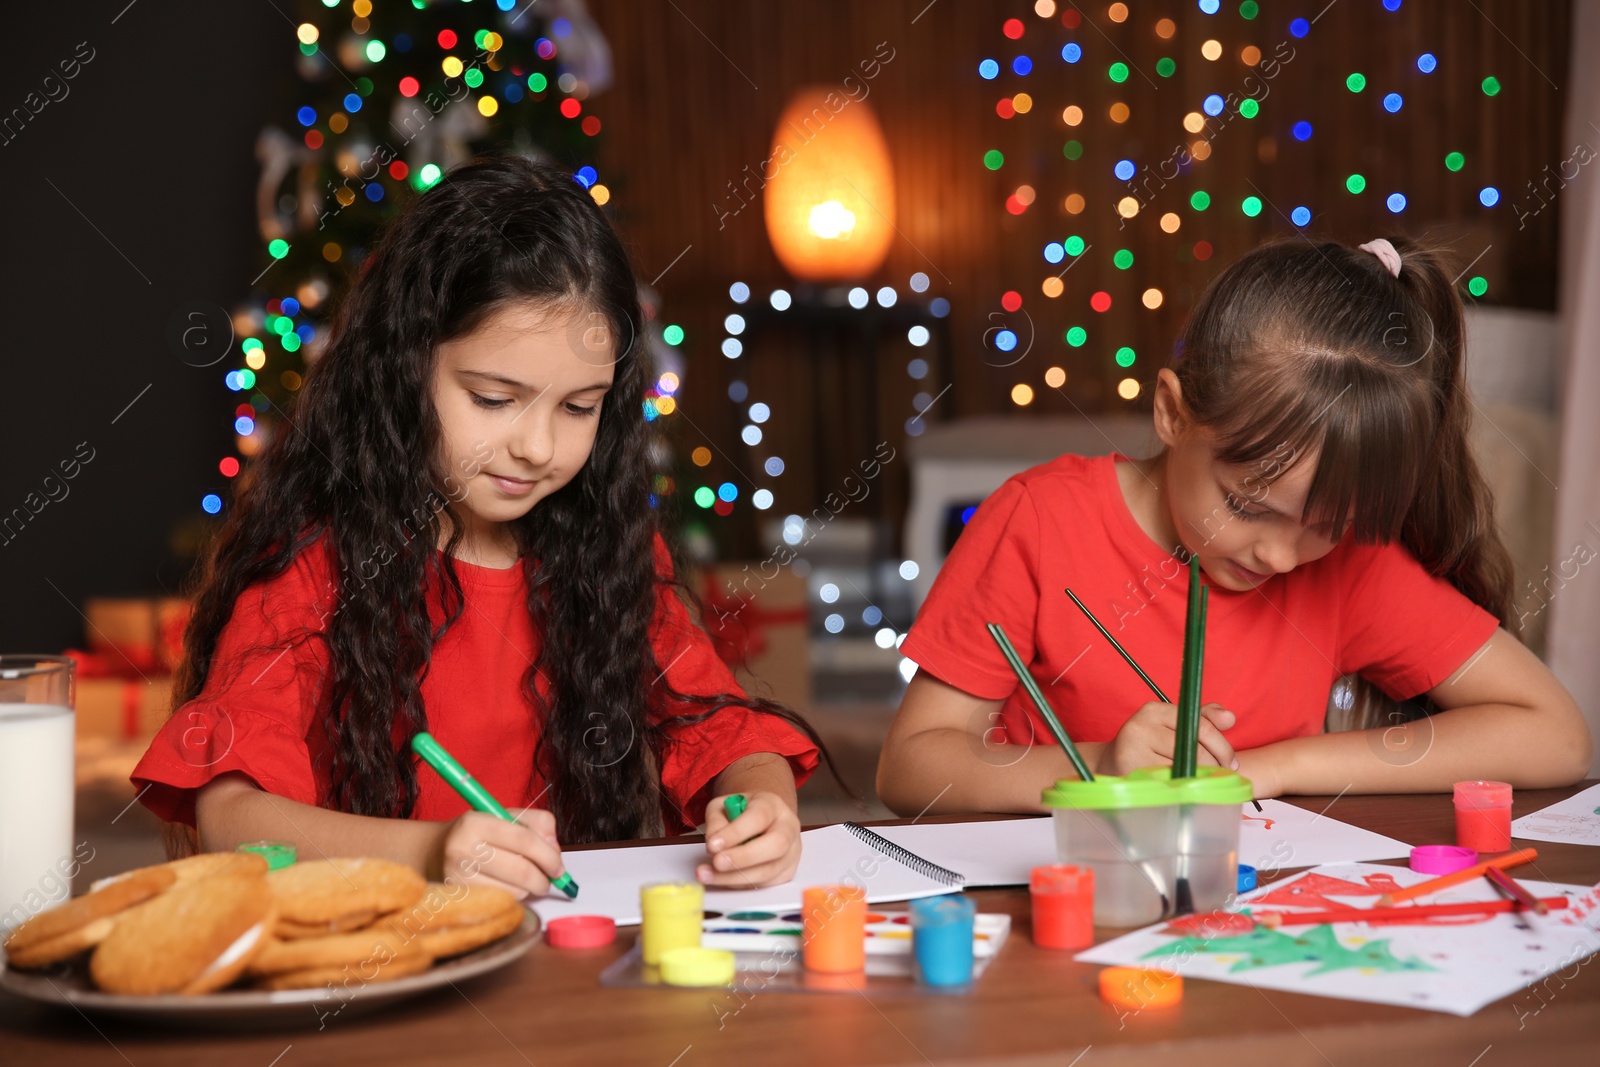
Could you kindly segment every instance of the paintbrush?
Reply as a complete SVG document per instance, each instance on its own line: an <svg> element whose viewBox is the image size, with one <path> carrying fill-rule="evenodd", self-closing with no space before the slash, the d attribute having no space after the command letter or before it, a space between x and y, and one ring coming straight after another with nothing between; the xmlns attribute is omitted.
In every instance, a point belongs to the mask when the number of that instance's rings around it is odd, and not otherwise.
<svg viewBox="0 0 1600 1067"><path fill-rule="evenodd" d="M1082 781L1093 782L1095 777L1019 655L1000 624L991 622L985 625L989 633L999 647L1008 664L1072 763ZM1126 860L1138 868L1160 897L1162 914L1166 915L1169 905L1169 897L1162 882L1146 860L1132 860L1125 849L1127 842L1116 819L1108 812L1105 819L1116 829L1119 842L1118 850Z"/></svg>
<svg viewBox="0 0 1600 1067"><path fill-rule="evenodd" d="M1065 592L1099 632L1147 685L1156 698L1163 703L1172 703L1159 687L1112 635L1070 588L1066 588ZM1252 799L1252 803L1258 812L1264 811L1259 800Z"/></svg>

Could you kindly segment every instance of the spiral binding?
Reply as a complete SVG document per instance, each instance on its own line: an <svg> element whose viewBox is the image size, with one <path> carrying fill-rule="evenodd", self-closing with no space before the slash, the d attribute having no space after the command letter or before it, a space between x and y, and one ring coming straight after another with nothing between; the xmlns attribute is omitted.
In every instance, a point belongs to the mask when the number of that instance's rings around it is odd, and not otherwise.
<svg viewBox="0 0 1600 1067"><path fill-rule="evenodd" d="M966 880L964 875L936 864L914 853L859 824L847 822L842 824L845 829L880 852L917 873L950 886L963 886Z"/></svg>

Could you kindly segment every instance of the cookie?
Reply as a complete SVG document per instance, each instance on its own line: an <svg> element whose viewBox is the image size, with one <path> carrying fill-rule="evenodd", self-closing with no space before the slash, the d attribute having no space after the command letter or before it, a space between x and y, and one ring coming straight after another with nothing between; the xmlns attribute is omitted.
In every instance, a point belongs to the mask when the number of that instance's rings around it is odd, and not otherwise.
<svg viewBox="0 0 1600 1067"><path fill-rule="evenodd" d="M267 864L264 858L253 854L226 852L213 852L196 854L166 863L138 869L96 881L91 888L98 889L131 876L154 870L168 870L175 876L175 884L181 884L198 878L225 873L266 875Z"/></svg>
<svg viewBox="0 0 1600 1067"><path fill-rule="evenodd" d="M492 886L480 885L472 886L450 883L429 883L424 895L411 907L382 918L378 923L390 926L408 937L415 937L424 933L483 922L501 915L512 906L520 907L518 899L508 891Z"/></svg>
<svg viewBox="0 0 1600 1067"><path fill-rule="evenodd" d="M101 942L111 933L117 916L161 893L174 883L175 875L169 870L151 868L134 872L108 885L34 916L17 927L4 944L8 964L19 969L39 968L70 957Z"/></svg>
<svg viewBox="0 0 1600 1067"><path fill-rule="evenodd" d="M303 924L280 918L273 932L275 937L284 940L325 937L366 928L378 918L379 913L373 909L350 914L328 923L314 924Z"/></svg>
<svg viewBox="0 0 1600 1067"><path fill-rule="evenodd" d="M423 895L427 882L409 866L377 858L335 858L300 863L269 873L266 879L279 899L280 919L307 927L344 921L365 912L380 914L410 907Z"/></svg>
<svg viewBox="0 0 1600 1067"><path fill-rule="evenodd" d="M130 995L191 994L208 992L233 982L270 940L270 931L277 918L276 901L264 877L250 874L214 874L174 887L122 917L93 953L89 971L96 985L105 991Z"/></svg>
<svg viewBox="0 0 1600 1067"><path fill-rule="evenodd" d="M307 939L285 940L274 937L251 962L249 972L254 976L324 967L341 968L347 966L359 968L365 965L382 965L416 947L413 940L387 928L373 928L355 932Z"/></svg>
<svg viewBox="0 0 1600 1067"><path fill-rule="evenodd" d="M433 958L417 945L411 945L398 955L384 962L374 959L364 964L314 967L277 973L256 978L252 986L257 989L268 990L316 989L332 984L348 988L407 977L426 971L432 964Z"/></svg>
<svg viewBox="0 0 1600 1067"><path fill-rule="evenodd" d="M423 933L417 939L423 949L437 959L447 958L468 952L507 936L518 928L529 913L520 903L513 902L512 906L482 922L451 927Z"/></svg>

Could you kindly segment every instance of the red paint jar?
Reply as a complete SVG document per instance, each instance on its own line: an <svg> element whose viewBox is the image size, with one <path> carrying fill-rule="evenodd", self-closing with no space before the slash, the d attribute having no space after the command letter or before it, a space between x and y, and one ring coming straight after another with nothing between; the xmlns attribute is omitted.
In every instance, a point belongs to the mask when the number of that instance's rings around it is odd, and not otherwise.
<svg viewBox="0 0 1600 1067"><path fill-rule="evenodd" d="M1506 783L1489 781L1465 781L1454 784L1454 801L1456 820L1456 843L1461 847L1473 849L1480 853L1496 853L1510 850L1511 844L1512 785Z"/></svg>
<svg viewBox="0 0 1600 1067"><path fill-rule="evenodd" d="M1094 885L1094 871L1089 866L1049 865L1033 867L1030 877L1030 891L1032 906L1032 935L1034 943L1040 947L1056 949L1081 949L1093 945Z"/></svg>

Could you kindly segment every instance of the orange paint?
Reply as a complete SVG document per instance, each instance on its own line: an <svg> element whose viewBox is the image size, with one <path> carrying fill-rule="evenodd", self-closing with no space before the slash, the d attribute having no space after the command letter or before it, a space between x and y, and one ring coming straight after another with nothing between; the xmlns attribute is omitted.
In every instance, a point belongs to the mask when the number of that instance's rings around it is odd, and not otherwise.
<svg viewBox="0 0 1600 1067"><path fill-rule="evenodd" d="M828 973L862 972L865 965L865 922L867 913L864 890L842 884L806 888L803 893L804 930L803 959L806 970Z"/></svg>

